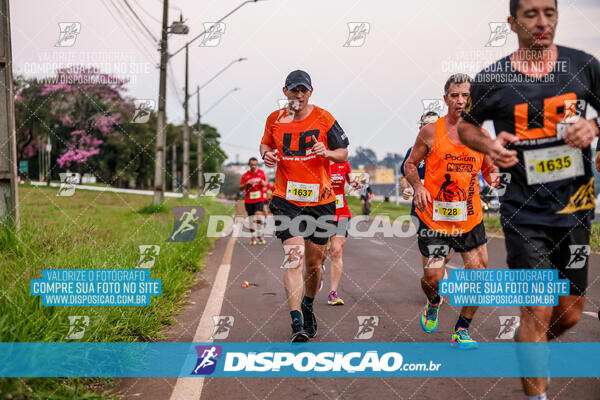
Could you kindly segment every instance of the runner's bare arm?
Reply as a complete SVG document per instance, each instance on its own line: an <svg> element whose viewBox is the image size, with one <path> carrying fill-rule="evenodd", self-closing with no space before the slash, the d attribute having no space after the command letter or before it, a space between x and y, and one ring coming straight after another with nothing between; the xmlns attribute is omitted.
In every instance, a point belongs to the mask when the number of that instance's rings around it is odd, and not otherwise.
<svg viewBox="0 0 600 400"><path fill-rule="evenodd" d="M324 143L317 141L316 137L313 134L312 138L315 143L312 148L314 154L338 163L342 163L346 162L348 157L348 153L347 148L341 147L334 150L328 150Z"/></svg>
<svg viewBox="0 0 600 400"><path fill-rule="evenodd" d="M277 149L273 150L269 145L262 143L260 145L260 153L265 163L268 167L273 167L279 160L278 155L278 151Z"/></svg>
<svg viewBox="0 0 600 400"><path fill-rule="evenodd" d="M497 166L495 166L490 157L486 155L483 160L481 172L483 177L488 184L493 187L498 187L499 183L500 183L499 178L500 178L499 174L499 170Z"/></svg>
<svg viewBox="0 0 600 400"><path fill-rule="evenodd" d="M494 164L492 160L489 156L485 155L483 161L481 169L482 175L485 180L490 186L494 187L498 187L500 175L499 177L499 169ZM481 132L486 136L491 138L491 136L487 130L481 128Z"/></svg>
<svg viewBox="0 0 600 400"><path fill-rule="evenodd" d="M422 184L418 174L417 166L427 155L433 145L435 133L435 124L428 124L420 130L416 139L409 158L406 160L404 168L406 178L412 187L415 188Z"/></svg>
<svg viewBox="0 0 600 400"><path fill-rule="evenodd" d="M402 196L404 200L409 200L413 193L413 192L412 188L408 182L407 178L403 175L399 177L399 182L402 193Z"/></svg>
<svg viewBox="0 0 600 400"><path fill-rule="evenodd" d="M565 143L571 147L580 148L587 148L591 143L600 133L600 127L596 124L595 120L588 120L581 117L577 122L571 125L566 132L564 136Z"/></svg>
<svg viewBox="0 0 600 400"><path fill-rule="evenodd" d="M347 148L337 148L339 149L331 150L327 150L327 152L325 156L324 157L330 160L338 163L342 163L348 160L348 152Z"/></svg>
<svg viewBox="0 0 600 400"><path fill-rule="evenodd" d="M414 189L414 203L417 208L423 212L426 208L428 203L432 202L431 196L419 178L417 166L426 156L433 145L435 133L435 124L428 124L420 130L410 155L406 161L404 167L405 175L408 181Z"/></svg>
<svg viewBox="0 0 600 400"><path fill-rule="evenodd" d="M480 152L489 156L495 165L505 168L509 168L518 163L517 153L516 150L509 150L505 148L506 144L511 143L515 143L520 140L514 135L504 131L497 134L496 139L492 139L482 131L480 127L464 120L460 120L457 130L461 142L473 150Z"/></svg>
<svg viewBox="0 0 600 400"><path fill-rule="evenodd" d="M399 184L402 191L409 188L410 186L406 177L404 176L400 176L399 180Z"/></svg>

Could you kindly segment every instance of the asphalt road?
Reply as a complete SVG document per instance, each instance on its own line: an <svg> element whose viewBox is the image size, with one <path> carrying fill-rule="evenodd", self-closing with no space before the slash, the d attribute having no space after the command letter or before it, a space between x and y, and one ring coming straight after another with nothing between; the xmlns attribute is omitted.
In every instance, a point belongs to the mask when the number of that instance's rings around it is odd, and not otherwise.
<svg viewBox="0 0 600 400"><path fill-rule="evenodd" d="M346 305L334 307L327 305L328 272L323 290L318 294L314 306L319 325L318 335L311 341L354 342L358 329L358 316L378 316L379 322L370 341L423 342L449 342L460 309L445 302L441 306L439 328L434 334L426 334L420 329L419 316L426 301L419 284L422 267L415 237L405 238L386 238L378 235L373 238L349 238L344 251L344 272L339 291ZM207 377L203 381L202 399L368 399L448 399L452 398L479 399L524 399L519 379L514 378L264 378L228 379ZM272 342L288 341L291 332L290 321L280 267L283 253L280 241L274 238L267 238L267 245L250 246L248 238L238 238L235 244L220 315L234 316L235 320L233 327L224 342ZM172 341L192 341L228 241L227 237L218 240L208 260L206 269L193 289L177 324L166 331ZM566 342L600 341L600 322L596 314L600 308L600 256L592 254L590 262L589 283L585 312L577 326L560 339ZM550 399L600 399L600 378L552 378L548 393ZM475 317L470 331L473 338L481 342L495 342L500 330L500 316L518 316L519 312L517 307L481 307ZM176 379L159 378L155 379L123 379L118 386L127 399L169 399ZM506 268L504 241L500 238L489 238L489 268ZM455 254L450 263L454 268L462 268L461 257ZM243 280L259 286L242 287Z"/></svg>

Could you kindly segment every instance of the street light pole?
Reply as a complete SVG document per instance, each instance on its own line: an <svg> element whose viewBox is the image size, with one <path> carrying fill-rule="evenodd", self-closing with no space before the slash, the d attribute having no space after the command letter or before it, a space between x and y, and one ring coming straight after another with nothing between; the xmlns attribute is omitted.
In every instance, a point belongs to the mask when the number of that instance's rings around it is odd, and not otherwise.
<svg viewBox="0 0 600 400"><path fill-rule="evenodd" d="M166 72L167 62L169 58L174 56L200 37L206 34L209 30L205 30L198 35L172 54L168 54L167 50L168 26L168 0L163 0L163 11L162 30L160 46L161 59L160 66L159 99L158 112L155 164L154 198L153 204L158 205L164 201L165 184L166 150L166 131L165 133L166 121L165 113L166 105ZM190 29L181 22L173 25L173 33L180 34L187 34ZM240 8L248 3L256 2L261 0L247 0L242 3L216 22L221 22ZM183 181L187 180L184 176Z"/></svg>
<svg viewBox="0 0 600 400"><path fill-rule="evenodd" d="M236 87L227 92L220 98L210 107L204 112L204 116L205 115L211 110L214 108L230 94L234 92L238 91L241 89Z"/></svg>
<svg viewBox="0 0 600 400"><path fill-rule="evenodd" d="M399 167L397 161L394 165L394 170L395 190L395 204L399 206L399 198L400 194L399 181L400 176L399 175Z"/></svg>
<svg viewBox="0 0 600 400"><path fill-rule="evenodd" d="M213 24L217 24L223 21L229 16L231 15L246 4L249 3L255 3L262 0L246 0L223 17ZM205 35L209 30L205 29L205 30L186 43L187 44L180 48L176 51L169 55L169 57L173 57L174 56L183 50L186 46L190 44L199 38Z"/></svg>
<svg viewBox="0 0 600 400"><path fill-rule="evenodd" d="M177 178L177 163L176 161L177 147L175 143L173 143L172 148L172 158L171 163L172 169L171 167L172 179L172 189L173 193L178 191Z"/></svg>
<svg viewBox="0 0 600 400"><path fill-rule="evenodd" d="M184 111L183 141L183 158L182 181L182 192L184 197L189 196L190 182L189 167L190 159L189 155L190 145L190 135L188 121L188 106L189 94L188 96L189 89L188 85L189 79L189 51L188 46L186 43L185 60L185 88Z"/></svg>
<svg viewBox="0 0 600 400"><path fill-rule="evenodd" d="M14 98L11 45L9 0L2 0L0 4L0 28L3 34L0 40L0 82L3 88L1 93L0 126L0 163L0 225L13 226L15 230L19 230L19 208L17 175L18 167L14 110Z"/></svg>
<svg viewBox="0 0 600 400"><path fill-rule="evenodd" d="M201 124L200 101L200 90L209 84L221 74L235 63L247 60L247 58L243 57L232 61L219 71L211 78L202 85L198 85L196 91L192 94L188 96L188 70L187 54L189 42L186 45L186 101L189 101L195 94L197 97L197 122L196 126L197 146L197 172L198 176L197 178L199 191L201 191L203 184L202 149L202 138L203 132ZM184 103L185 119L184 130L188 120L188 103ZM188 174L185 173L185 163L184 166L184 181L190 182L191 178L189 175L189 160L188 162ZM184 154L184 164L189 158L189 151L187 158ZM184 131L184 137L185 135L185 129Z"/></svg>
<svg viewBox="0 0 600 400"><path fill-rule="evenodd" d="M158 102L157 125L156 146L155 165L154 188L154 195L153 204L156 205L162 204L164 200L165 184L165 172L166 162L165 157L166 151L166 118L165 114L166 104L166 72L168 56L167 50L168 30L168 0L163 0L163 6L162 27L160 47L160 68L159 91Z"/></svg>
<svg viewBox="0 0 600 400"><path fill-rule="evenodd" d="M200 98L200 86L197 86L196 94L197 96L197 133L198 149L197 153L198 175L198 183L199 193L203 192L202 191L203 185L203 169L202 165L203 157L203 151L202 147L203 139L203 131L201 123ZM216 106L226 97L230 94L241 89L237 88L233 88L224 95L207 110L205 114Z"/></svg>
<svg viewBox="0 0 600 400"><path fill-rule="evenodd" d="M197 92L196 90L197 100L197 160L198 182L198 193L200 194L203 188L203 164L202 166L203 158L203 139L203 132L201 124L200 101L200 86L197 86Z"/></svg>

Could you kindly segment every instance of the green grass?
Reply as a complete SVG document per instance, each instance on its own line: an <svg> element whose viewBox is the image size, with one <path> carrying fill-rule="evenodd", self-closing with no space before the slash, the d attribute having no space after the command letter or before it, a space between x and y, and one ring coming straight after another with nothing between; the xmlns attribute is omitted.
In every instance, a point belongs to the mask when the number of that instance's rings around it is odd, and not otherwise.
<svg viewBox="0 0 600 400"><path fill-rule="evenodd" d="M0 342L64 342L68 329L68 315L88 315L91 321L82 341L90 342L131 342L164 340L162 329L173 322L172 318L179 310L190 287L194 282L194 273L202 270L204 258L215 239L205 238L206 222L211 214L233 214L234 208L206 198L196 199L168 199L163 207L150 206L152 196L129 195L78 190L73 197L56 197L58 188L35 188L21 186L20 190L21 226L18 236L6 229L0 229ZM42 269L88 268L123 269L135 268L139 258L139 245L160 244L160 254L151 270L152 278L162 280L162 295L153 297L149 307L42 307L40 297L31 296L29 286L31 279L40 279ZM0 379L0 398L20 399L107 398L93 393L101 383L104 388L109 380L75 379ZM204 220L195 239L188 243L165 243L172 229L173 219L170 207L200 204L205 210Z"/></svg>
<svg viewBox="0 0 600 400"><path fill-rule="evenodd" d="M410 213L410 206L404 205L396 205L392 202L388 202L372 201L371 206L371 216L382 215L388 215L392 220L396 219L399 215L405 215ZM362 213L361 203L359 198L351 196L347 196L346 198L352 215L354 216L363 214Z"/></svg>

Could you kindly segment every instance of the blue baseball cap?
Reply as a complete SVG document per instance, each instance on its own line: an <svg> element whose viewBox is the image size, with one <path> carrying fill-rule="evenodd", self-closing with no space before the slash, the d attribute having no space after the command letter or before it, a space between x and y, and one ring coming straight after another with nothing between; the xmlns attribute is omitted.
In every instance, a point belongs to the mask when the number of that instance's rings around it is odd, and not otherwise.
<svg viewBox="0 0 600 400"><path fill-rule="evenodd" d="M296 70L289 73L285 81L285 87L289 90L291 90L298 86L302 85L306 87L308 90L312 90L312 86L311 79L308 73L304 71L300 70Z"/></svg>

